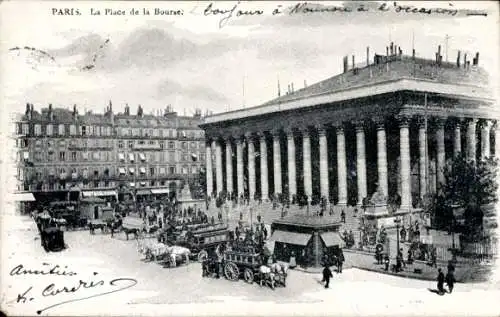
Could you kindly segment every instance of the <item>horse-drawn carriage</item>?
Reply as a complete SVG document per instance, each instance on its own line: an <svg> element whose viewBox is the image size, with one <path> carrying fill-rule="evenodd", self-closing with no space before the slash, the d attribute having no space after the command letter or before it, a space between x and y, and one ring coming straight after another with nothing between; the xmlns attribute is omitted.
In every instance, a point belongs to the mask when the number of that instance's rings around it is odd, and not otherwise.
<svg viewBox="0 0 500 317"><path fill-rule="evenodd" d="M237 281L242 277L249 285L256 281L261 286L267 285L274 289L278 286L286 287L286 282L288 266L276 263L267 266L264 262L264 258L261 253L256 251L251 245L247 247L227 250L223 252L222 258L218 260L211 258L205 259L203 263L203 276L209 276L214 274L221 270L225 278L231 281Z"/></svg>
<svg viewBox="0 0 500 317"><path fill-rule="evenodd" d="M159 235L159 241L170 245L180 246L189 249L191 252L191 256L201 262L209 257L214 255L218 249L222 252L220 249L229 241L229 231L227 225L220 223L222 224L203 224L172 227L169 228Z"/></svg>
<svg viewBox="0 0 500 317"><path fill-rule="evenodd" d="M146 225L144 221L140 218L134 217L124 217L122 221L122 229L126 236L127 241L129 238L129 234L134 234L134 237L137 239L140 233L146 230Z"/></svg>
<svg viewBox="0 0 500 317"><path fill-rule="evenodd" d="M46 252L50 251L55 252L61 251L66 248L64 240L64 232L60 228L54 227L45 227L41 232L41 243Z"/></svg>

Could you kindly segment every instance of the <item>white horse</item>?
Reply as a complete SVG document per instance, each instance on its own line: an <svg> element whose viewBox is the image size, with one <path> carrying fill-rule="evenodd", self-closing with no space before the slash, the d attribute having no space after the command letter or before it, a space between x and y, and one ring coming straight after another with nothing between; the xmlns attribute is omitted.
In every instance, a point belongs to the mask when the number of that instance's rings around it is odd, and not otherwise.
<svg viewBox="0 0 500 317"><path fill-rule="evenodd" d="M278 273L284 274L286 275L288 271L289 267L287 264L283 263L274 263L270 265L270 267L272 272L275 273L280 274Z"/></svg>
<svg viewBox="0 0 500 317"><path fill-rule="evenodd" d="M188 249L183 247L177 246L171 246L166 248L166 252L170 257L171 264L172 266L176 266L176 258L177 256L182 257L180 258L185 257L187 265L188 263L189 265L189 257L191 253L192 252Z"/></svg>
<svg viewBox="0 0 500 317"><path fill-rule="evenodd" d="M263 286L264 283L269 284L272 289L276 288L275 287L275 274L271 268L271 267L265 265L261 265L263 266L260 266L259 271L261 276L260 281L260 286Z"/></svg>

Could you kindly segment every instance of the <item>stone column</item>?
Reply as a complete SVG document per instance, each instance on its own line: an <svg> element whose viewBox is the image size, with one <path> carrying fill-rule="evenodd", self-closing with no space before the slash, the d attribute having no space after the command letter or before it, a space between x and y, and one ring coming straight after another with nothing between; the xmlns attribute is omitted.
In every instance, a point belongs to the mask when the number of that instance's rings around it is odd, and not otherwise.
<svg viewBox="0 0 500 317"><path fill-rule="evenodd" d="M322 126L317 127L319 138L319 156L320 178L320 189L321 197L325 197L328 203L329 199L329 177L328 172L329 174L328 163L328 152L327 133L326 128Z"/></svg>
<svg viewBox="0 0 500 317"><path fill-rule="evenodd" d="M223 191L223 181L222 160L222 150L220 142L213 141L215 144L215 151L216 171L216 183L217 195L221 192Z"/></svg>
<svg viewBox="0 0 500 317"><path fill-rule="evenodd" d="M409 210L411 207L411 198L410 173L411 175L410 166L410 150L409 127L409 121L410 121L408 117L401 116L399 119L400 131L400 167L401 189L401 204L400 209L405 210Z"/></svg>
<svg viewBox="0 0 500 317"><path fill-rule="evenodd" d="M310 202L312 195L312 187L311 164L311 158L310 137L309 132L307 128L306 128L300 132L302 132L303 148L303 158L304 192L307 196Z"/></svg>
<svg viewBox="0 0 500 317"><path fill-rule="evenodd" d="M445 180L444 176L445 160L445 145L444 141L445 135L444 126L444 122L442 118L436 118L435 122L436 126L436 140L437 144L436 171L437 184L436 188L438 188L444 184Z"/></svg>
<svg viewBox="0 0 500 317"><path fill-rule="evenodd" d="M236 154L237 162L236 166L237 170L237 181L238 201L240 197L240 196L244 194L244 171L243 150L243 140L239 136L236 140Z"/></svg>
<svg viewBox="0 0 500 317"><path fill-rule="evenodd" d="M388 195L388 183L387 160L386 132L385 129L385 118L379 118L375 121L377 125L377 157L378 179L378 189L387 199Z"/></svg>
<svg viewBox="0 0 500 317"><path fill-rule="evenodd" d="M461 152L461 120L457 119L454 123L454 136L453 149L453 153L455 157L459 155Z"/></svg>
<svg viewBox="0 0 500 317"><path fill-rule="evenodd" d="M488 120L483 120L481 123L481 159L484 159L490 156L490 136L491 122Z"/></svg>
<svg viewBox="0 0 500 317"><path fill-rule="evenodd" d="M347 206L347 171L346 158L345 141L344 128L342 124L336 127L337 141L337 153L338 187L338 206Z"/></svg>
<svg viewBox="0 0 500 317"><path fill-rule="evenodd" d="M296 177L296 161L295 157L296 153L295 148L295 142L292 128L286 131L287 139L287 153L288 175L289 201L292 202L293 196L297 194Z"/></svg>
<svg viewBox="0 0 500 317"><path fill-rule="evenodd" d="M428 144L427 139L427 134L425 118L419 116L418 121L418 133L419 155L419 177L420 193L420 197L423 199L427 193L427 167L428 157L427 148Z"/></svg>
<svg viewBox="0 0 500 317"><path fill-rule="evenodd" d="M476 129L477 119L469 119L467 122L467 158L470 160L475 161L476 159Z"/></svg>
<svg viewBox="0 0 500 317"><path fill-rule="evenodd" d="M260 140L260 162L261 192L261 196L263 200L267 200L269 195L268 184L268 179L267 148L266 137L264 133L259 134Z"/></svg>
<svg viewBox="0 0 500 317"><path fill-rule="evenodd" d="M255 146L252 137L250 133L245 135L247 141L248 149L248 184L249 196L249 200L254 200L255 193L256 189L255 176Z"/></svg>
<svg viewBox="0 0 500 317"><path fill-rule="evenodd" d="M207 197L211 196L213 192L213 178L212 157L212 151L210 142L205 143L206 148L206 152L205 157L206 155L206 183Z"/></svg>
<svg viewBox="0 0 500 317"><path fill-rule="evenodd" d="M231 138L229 137L225 139L225 143L226 163L226 190L228 194L234 192L233 181L233 170L232 155Z"/></svg>
<svg viewBox="0 0 500 317"><path fill-rule="evenodd" d="M280 136L280 131L278 130L274 130L273 133L273 162L274 184L274 194L282 193L282 187L281 166L281 159Z"/></svg>
<svg viewBox="0 0 500 317"><path fill-rule="evenodd" d="M356 135L357 161L356 165L357 169L357 177L358 197L357 206L362 206L363 198L367 197L367 189L366 166L365 138L364 126L364 122L360 121L355 123L356 129Z"/></svg>

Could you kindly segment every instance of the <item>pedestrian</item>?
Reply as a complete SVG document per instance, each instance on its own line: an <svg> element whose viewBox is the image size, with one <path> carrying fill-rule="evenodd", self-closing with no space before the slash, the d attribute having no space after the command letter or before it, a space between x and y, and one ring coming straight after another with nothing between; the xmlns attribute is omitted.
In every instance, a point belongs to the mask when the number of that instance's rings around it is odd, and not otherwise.
<svg viewBox="0 0 500 317"><path fill-rule="evenodd" d="M388 271L389 269L390 260L388 254L385 254L384 261L385 267L385 271Z"/></svg>
<svg viewBox="0 0 500 317"><path fill-rule="evenodd" d="M455 276L454 278L453 270L449 271L448 271L445 279L448 287L448 291L450 294L452 293L455 281Z"/></svg>
<svg viewBox="0 0 500 317"><path fill-rule="evenodd" d="M438 269L437 286L438 290L438 294L443 295L445 291L444 290L444 285L445 277L441 269L441 268Z"/></svg>
<svg viewBox="0 0 500 317"><path fill-rule="evenodd" d="M345 260L342 249L340 249L340 250L337 262L338 268L338 272L341 273L342 273L343 262L345 261Z"/></svg>
<svg viewBox="0 0 500 317"><path fill-rule="evenodd" d="M341 214L341 220L344 224L346 222L345 215L346 217L344 209L342 209Z"/></svg>
<svg viewBox="0 0 500 317"><path fill-rule="evenodd" d="M325 282L325 288L329 288L329 286L330 278L334 276L326 263L323 270L323 278L322 282Z"/></svg>
<svg viewBox="0 0 500 317"><path fill-rule="evenodd" d="M294 250L293 252L292 250L291 255L289 261L289 268L291 268L291 269L295 268L297 264L296 263L296 259Z"/></svg>

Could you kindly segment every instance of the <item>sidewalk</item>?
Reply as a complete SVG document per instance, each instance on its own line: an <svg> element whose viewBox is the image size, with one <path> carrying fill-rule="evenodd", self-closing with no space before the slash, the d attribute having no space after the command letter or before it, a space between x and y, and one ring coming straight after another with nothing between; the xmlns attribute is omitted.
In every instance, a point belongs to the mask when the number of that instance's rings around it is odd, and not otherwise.
<svg viewBox="0 0 500 317"><path fill-rule="evenodd" d="M344 265L345 269L352 267L385 274L423 280L435 281L437 277L437 269L441 268L446 275L447 267L447 263L442 262L437 264L437 268L432 267L421 261L416 261L412 264L405 267L402 271L397 273L390 271L390 267L396 262L391 261L389 271L385 271L383 264L379 265L377 264L373 254L363 253L344 249L344 253L346 261ZM455 268L455 277L458 282L466 283L477 282L483 282L488 280L488 276L492 269L492 266L484 265L457 265ZM414 269L421 270L421 273L416 273Z"/></svg>

